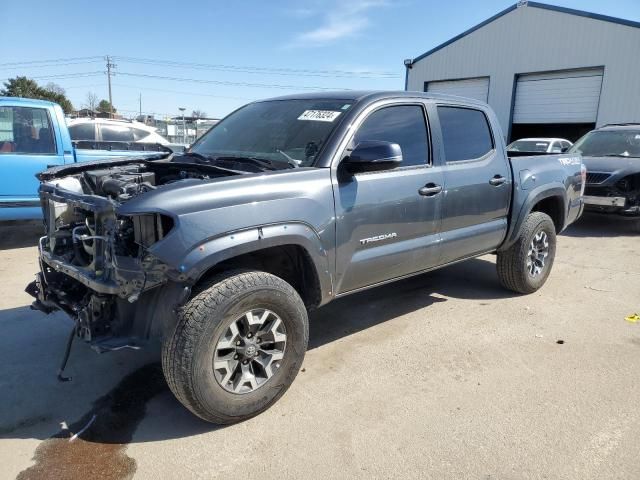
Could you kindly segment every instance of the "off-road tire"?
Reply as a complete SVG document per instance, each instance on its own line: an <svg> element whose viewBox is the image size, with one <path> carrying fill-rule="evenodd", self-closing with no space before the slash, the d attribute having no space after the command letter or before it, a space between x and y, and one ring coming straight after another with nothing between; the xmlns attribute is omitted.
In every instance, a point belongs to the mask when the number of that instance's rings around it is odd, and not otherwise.
<svg viewBox="0 0 640 480"><path fill-rule="evenodd" d="M521 227L520 233L516 242L506 250L497 252L497 270L500 283L506 288L515 292L525 294L533 293L543 286L551 272L556 250L556 235L554 223L547 214L540 212L532 212L527 217ZM530 245L533 239L540 231L544 231L547 235L549 246L549 253L543 269L537 276L533 276L528 270L526 264Z"/></svg>
<svg viewBox="0 0 640 480"><path fill-rule="evenodd" d="M304 303L294 288L279 277L261 271L232 271L213 278L194 295L178 313L175 328L167 334L162 346L162 364L165 377L171 390L179 401L198 417L215 424L227 424L242 421L266 410L284 394L295 378L303 361L308 341L308 317ZM243 312L257 307L269 309L279 315L286 327L287 345L279 368L267 382L250 393L236 394L224 390L213 375L213 355L218 341L235 317Z"/></svg>

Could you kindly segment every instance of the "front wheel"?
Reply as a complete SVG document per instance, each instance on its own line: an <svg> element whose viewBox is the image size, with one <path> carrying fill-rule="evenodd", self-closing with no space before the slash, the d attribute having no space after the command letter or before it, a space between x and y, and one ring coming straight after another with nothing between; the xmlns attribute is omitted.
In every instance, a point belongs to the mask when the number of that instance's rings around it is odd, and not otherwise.
<svg viewBox="0 0 640 480"><path fill-rule="evenodd" d="M180 402L200 418L218 424L234 423L251 417L265 410L282 396L296 377L304 357L308 341L308 320L305 305L295 289L285 281L271 274L255 271L235 271L216 278L203 290L192 298L179 312L176 326L163 343L162 365L169 387Z"/></svg>
<svg viewBox="0 0 640 480"><path fill-rule="evenodd" d="M550 273L554 261L556 249L556 235L554 223L547 214L540 212L533 212L528 215L523 224L517 241L505 251L498 252L497 259L497 270L501 284L507 289L524 294L533 293L544 285Z"/></svg>

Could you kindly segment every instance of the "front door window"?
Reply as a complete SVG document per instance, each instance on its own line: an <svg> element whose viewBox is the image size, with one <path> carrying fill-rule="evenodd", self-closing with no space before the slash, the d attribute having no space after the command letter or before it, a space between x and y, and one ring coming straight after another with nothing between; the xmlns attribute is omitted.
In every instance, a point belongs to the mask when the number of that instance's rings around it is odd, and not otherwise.
<svg viewBox="0 0 640 480"><path fill-rule="evenodd" d="M15 154L55 154L56 150L53 129L47 111L41 108L19 107L13 106L7 107L1 106L0 111L0 154L10 153Z"/></svg>

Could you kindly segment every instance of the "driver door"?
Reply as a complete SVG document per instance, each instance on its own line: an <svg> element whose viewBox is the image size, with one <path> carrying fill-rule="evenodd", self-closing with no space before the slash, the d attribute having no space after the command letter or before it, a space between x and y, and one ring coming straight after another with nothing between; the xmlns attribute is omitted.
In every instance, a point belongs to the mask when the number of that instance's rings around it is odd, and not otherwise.
<svg viewBox="0 0 640 480"><path fill-rule="evenodd" d="M39 182L34 175L51 167L64 164L64 158L58 151L52 122L47 109L8 105L4 106L0 105L0 200L13 203L17 206L28 206L39 207L38 190Z"/></svg>
<svg viewBox="0 0 640 480"><path fill-rule="evenodd" d="M442 193L438 192L426 195L424 187L428 185L436 190L443 185L443 171L432 164L425 106L421 103L402 103L392 102L366 111L350 142L351 149L362 141L385 141L399 144L402 150L403 160L400 166L390 170L349 174L337 167L334 184L337 246L336 259L336 293L341 294L413 273L437 265L439 254L439 225Z"/></svg>

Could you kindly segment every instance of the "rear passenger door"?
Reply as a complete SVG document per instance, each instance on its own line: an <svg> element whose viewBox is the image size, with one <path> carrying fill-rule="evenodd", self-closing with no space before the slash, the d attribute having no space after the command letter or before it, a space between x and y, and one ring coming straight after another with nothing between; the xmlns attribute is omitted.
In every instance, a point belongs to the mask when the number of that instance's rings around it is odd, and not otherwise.
<svg viewBox="0 0 640 480"><path fill-rule="evenodd" d="M437 111L440 139L445 162L444 171L445 190L444 194L441 232L442 238L442 264L492 250L499 246L507 233L507 220L511 195L511 174L506 155L502 148L497 147L496 139L500 133L492 131L486 112L480 107L476 108L454 105L438 104Z"/></svg>

